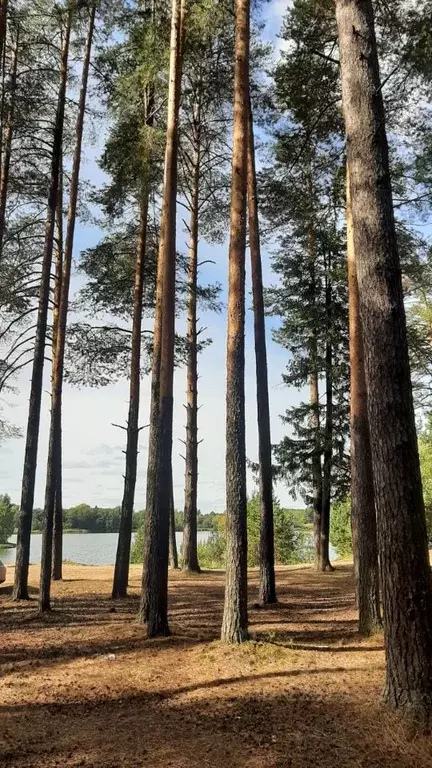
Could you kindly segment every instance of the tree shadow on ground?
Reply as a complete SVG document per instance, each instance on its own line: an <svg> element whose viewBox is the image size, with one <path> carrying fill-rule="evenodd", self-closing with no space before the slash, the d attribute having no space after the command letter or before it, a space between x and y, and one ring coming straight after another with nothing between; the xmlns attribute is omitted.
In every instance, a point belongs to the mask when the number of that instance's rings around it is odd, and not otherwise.
<svg viewBox="0 0 432 768"><path fill-rule="evenodd" d="M430 768L430 745L425 737L410 740L408 731L395 716L386 713L373 703L368 707L345 696L342 687L340 695L323 696L317 691L303 690L292 683L302 676L286 673L285 690L274 694L245 695L232 689L232 680L215 680L203 687L190 686L186 695L185 689L163 690L156 696L123 695L106 700L82 701L25 707L6 707L2 709L4 764L19 768L53 768L57 766L80 766L84 768L143 768L220 768L308 768L318 765L322 768L334 768L335 764L347 768ZM263 683L270 683L272 674L255 676ZM326 669L301 672L305 675L326 674Z"/></svg>

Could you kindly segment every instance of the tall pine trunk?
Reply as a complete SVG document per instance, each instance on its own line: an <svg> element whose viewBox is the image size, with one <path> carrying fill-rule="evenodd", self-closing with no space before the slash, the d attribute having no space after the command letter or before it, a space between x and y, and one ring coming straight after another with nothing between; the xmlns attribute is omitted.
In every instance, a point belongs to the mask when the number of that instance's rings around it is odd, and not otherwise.
<svg viewBox="0 0 432 768"><path fill-rule="evenodd" d="M254 333L255 349L259 451L260 524L259 558L260 578L259 599L262 604L271 604L276 602L274 559L274 539L272 461L269 399L263 287L259 224L252 107L249 108L247 187L252 286L254 319Z"/></svg>
<svg viewBox="0 0 432 768"><path fill-rule="evenodd" d="M68 305L78 191L82 143L88 76L95 20L96 6L92 6L90 16L83 67L76 128L76 135L73 162L65 247L56 344L55 364L52 387L50 432L48 454L42 545L39 605L40 611L50 610L50 596L52 561L54 514L56 496L59 459L61 455L61 414L65 347ZM70 21L65 36L70 36ZM66 89L66 75L63 88ZM67 58L65 64L67 71Z"/></svg>
<svg viewBox="0 0 432 768"><path fill-rule="evenodd" d="M65 106L68 54L73 10L69 10L63 42L61 56L60 82L53 140L49 192L40 288L29 407L23 475L20 512L18 524L15 575L12 599L28 599L28 576L31 532L35 485L42 391L47 322L50 288L50 277L53 251L54 231L57 203ZM47 559L47 551L51 551L49 528L44 535L42 550L42 560ZM49 568L48 581L51 577ZM51 569L51 559L49 565Z"/></svg>
<svg viewBox="0 0 432 768"><path fill-rule="evenodd" d="M1 137L3 145L0 179L0 262L2 257L3 244L5 227L7 197L8 189L11 154L14 125L15 103L17 74L19 43L19 25L16 29L15 43L13 55L11 76L10 81L10 103L3 135L3 127Z"/></svg>
<svg viewBox="0 0 432 768"><path fill-rule="evenodd" d="M168 635L168 569L169 547L169 519L171 498L174 343L175 303L176 229L177 160L178 150L178 120L181 82L182 50L182 34L184 10L184 0L173 0L171 31L167 129L164 175L160 244L158 267L152 381L152 396L149 444L149 470L147 480L147 501L142 588L140 618L147 623L148 637Z"/></svg>
<svg viewBox="0 0 432 768"><path fill-rule="evenodd" d="M330 529L332 470L333 438L333 350L332 327L332 297L331 274L331 258L329 253L326 267L325 292L326 337L325 346L325 375L326 397L325 419L323 443L322 499L322 505L320 539L320 559L319 563L321 571L333 571L329 556L329 539Z"/></svg>
<svg viewBox="0 0 432 768"><path fill-rule="evenodd" d="M347 166L346 214L348 283L349 305L350 400L351 442L350 460L351 464L351 522L353 534L353 547L356 583L357 604L359 612L359 632L364 635L372 634L381 628L379 593L379 580L378 553L372 460L367 409L367 396L364 366L364 354L360 313L350 193L349 166Z"/></svg>
<svg viewBox="0 0 432 768"><path fill-rule="evenodd" d="M247 594L247 562L246 483L244 345L245 321L245 264L247 197L247 155L249 111L249 0L235 0L234 104L229 258L226 411L226 522L227 544L225 596L221 638L224 642L239 643L248 638Z"/></svg>
<svg viewBox="0 0 432 768"><path fill-rule="evenodd" d="M321 537L321 522L323 497L322 478L321 449L319 401L319 379L317 371L313 361L316 360L317 352L317 344L314 332L310 343L309 352L311 364L311 370L309 378L309 399L311 411L310 416L310 425L313 431L312 476L312 495L313 517L315 562L315 567L318 571L320 565Z"/></svg>
<svg viewBox="0 0 432 768"><path fill-rule="evenodd" d="M6 37L7 14L8 6L8 0L0 0L0 62L4 61L3 60L3 53L5 45Z"/></svg>
<svg viewBox="0 0 432 768"><path fill-rule="evenodd" d="M384 111L381 89L372 4L370 0L336 0L336 13L340 46L343 110L346 128L352 212L361 320L362 324L368 405L382 589L386 656L386 679L383 698L389 705L420 718L430 718L432 701L432 589L410 374L401 274L394 218Z"/></svg>
<svg viewBox="0 0 432 768"><path fill-rule="evenodd" d="M179 569L178 554L176 538L175 516L174 495L173 488L173 484L171 487L170 516L169 525L169 564L172 569Z"/></svg>
<svg viewBox="0 0 432 768"><path fill-rule="evenodd" d="M112 592L112 598L123 598L127 596L134 502L137 471L138 440L139 434L140 378L141 338L143 299L148 209L148 191L144 190L141 205L134 288L131 353L129 408L127 426L127 439L125 465L124 487Z"/></svg>
<svg viewBox="0 0 432 768"><path fill-rule="evenodd" d="M52 387L54 380L54 374L56 367L56 357L58 330L63 268L63 252L64 248L63 227L63 165L61 159L59 174L59 185L56 217L57 221L57 238L55 284L54 297L52 355ZM63 519L62 496L62 443L60 434L57 440L59 448L56 457L56 467L55 472L56 480L55 497L53 539L52 580L62 580L63 540ZM61 434L61 411L57 426Z"/></svg>
<svg viewBox="0 0 432 768"><path fill-rule="evenodd" d="M309 280L309 299L312 310L312 321L310 327L308 350L309 358L309 393L310 415L309 421L312 432L312 439L313 443L311 461L312 501L315 560L315 568L319 571L320 565L321 537L321 523L323 496L322 477L322 464L321 457L322 453L320 423L319 379L318 366L318 323L316 315L317 286L316 275L316 236L314 216L314 209L312 206L308 228L308 258ZM309 164L307 181L310 200L313 201L314 195L312 163L310 159Z"/></svg>
<svg viewBox="0 0 432 768"><path fill-rule="evenodd" d="M187 370L186 435L185 448L185 495L184 518L183 551L183 570L194 572L199 572L197 549L197 493L198 471L198 429L197 425L198 405L197 338L197 286L198 264L198 218L200 166L200 140L198 135L196 145L194 160L189 231L188 295L187 316L187 343L188 347Z"/></svg>
<svg viewBox="0 0 432 768"><path fill-rule="evenodd" d="M143 300L149 197L148 179L146 179L142 190L142 194L135 274L134 297L132 327L130 392L125 463L124 489L112 594L113 598L127 597L132 529L136 482L139 428L140 388L141 337L142 323ZM145 108L145 120L147 127L152 127L154 123L154 90L151 86L146 89Z"/></svg>

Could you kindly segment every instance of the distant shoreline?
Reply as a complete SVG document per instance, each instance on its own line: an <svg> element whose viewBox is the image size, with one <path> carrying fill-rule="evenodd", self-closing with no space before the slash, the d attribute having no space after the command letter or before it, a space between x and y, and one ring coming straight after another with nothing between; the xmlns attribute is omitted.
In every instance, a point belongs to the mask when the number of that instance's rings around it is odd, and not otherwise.
<svg viewBox="0 0 432 768"><path fill-rule="evenodd" d="M77 534L84 535L111 535L118 534L118 531L93 531L82 529L63 529L63 535ZM16 542L6 542L4 543L0 543L0 551L7 549L12 549L16 548ZM42 535L42 531L38 530L32 530L31 533L32 536ZM198 529L198 533L205 533L210 534L214 532L206 529ZM177 530L176 528L176 533L183 533L183 529ZM131 533L136 533L136 530ZM12 534L16 536L16 533Z"/></svg>

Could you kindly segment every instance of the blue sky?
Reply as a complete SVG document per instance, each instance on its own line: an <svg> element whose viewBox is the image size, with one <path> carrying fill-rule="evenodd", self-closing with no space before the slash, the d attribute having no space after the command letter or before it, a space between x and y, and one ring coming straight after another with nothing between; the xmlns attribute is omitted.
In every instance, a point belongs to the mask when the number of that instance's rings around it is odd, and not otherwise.
<svg viewBox="0 0 432 768"><path fill-rule="evenodd" d="M82 502L104 506L121 504L124 466L124 432L111 426L112 422L125 424L128 404L128 381L124 381L102 389L76 389L66 384L63 411L64 505L69 506ZM199 505L202 511L223 511L225 504L225 365L226 309L219 315L201 313L201 324L206 326L214 342L200 357L199 401L202 406L199 412L200 445L199 466ZM268 355L272 432L273 443L279 441L285 432L278 415L299 399L299 394L282 386L280 378L286 363L286 351L271 341L272 322L268 322ZM257 428L252 315L248 296L246 331L246 384L247 454L249 459L257 461ZM184 433L185 369L175 371L175 388L173 463L175 503L177 508L183 508L184 462L180 455ZM25 439L9 440L0 449L0 492L9 493L14 501L19 502ZM50 399L49 365L45 371L35 505L42 506L44 493ZM25 431L31 370L27 368L17 379L18 394L4 397L2 406L5 417ZM200 242L200 261L211 258L217 264L206 266L201 276L203 281L222 282L225 299L228 272L227 244L216 247ZM277 0L263 6L262 17L267 23L263 35L280 47L276 37L288 2ZM135 508L143 508L145 495L148 433L144 429L141 433ZM101 238L98 228L79 225L76 230L75 259L83 248L93 245ZM95 164L98 146L87 148L81 176L96 184L99 172ZM142 382L141 411L140 424L148 423L149 395L149 379ZM272 281L269 249L263 248L263 272L266 285ZM283 504L293 504L286 488L280 484L276 492ZM178 248L183 249L186 238L184 234L178 238ZM248 490L253 491L253 480L248 477ZM72 290L76 289L78 280L74 278Z"/></svg>

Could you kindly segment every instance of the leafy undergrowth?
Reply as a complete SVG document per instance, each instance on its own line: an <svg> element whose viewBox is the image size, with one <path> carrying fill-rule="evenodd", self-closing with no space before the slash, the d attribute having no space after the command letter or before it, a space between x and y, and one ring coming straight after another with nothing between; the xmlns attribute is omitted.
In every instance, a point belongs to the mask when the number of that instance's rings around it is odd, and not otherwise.
<svg viewBox="0 0 432 768"><path fill-rule="evenodd" d="M1 697L0 764L13 768L79 768L115 768L119 766L163 768L310 768L335 768L425 768L432 765L431 740L412 729L397 716L384 710L379 704L384 662L381 636L361 640L357 634L351 568L342 564L334 574L317 574L304 567L278 568L279 605L270 609L257 608L257 571L250 572L250 642L239 647L227 647L218 641L223 603L224 574L212 572L193 577L176 572L170 576L170 615L172 638L148 641L136 618L141 568L132 567L131 598L113 603L109 598L112 568L65 566L65 582L54 585L54 611L40 618L34 601L16 606L8 601L10 586L0 588ZM31 567L31 580L35 596L39 570Z"/></svg>

